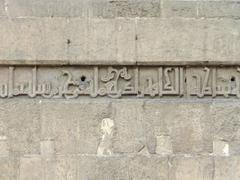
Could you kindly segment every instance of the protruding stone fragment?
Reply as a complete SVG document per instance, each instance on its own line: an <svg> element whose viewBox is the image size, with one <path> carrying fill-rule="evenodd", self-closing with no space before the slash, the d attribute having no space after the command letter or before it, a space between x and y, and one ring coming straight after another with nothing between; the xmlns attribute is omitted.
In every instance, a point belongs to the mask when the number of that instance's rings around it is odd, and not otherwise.
<svg viewBox="0 0 240 180"><path fill-rule="evenodd" d="M172 137L164 135L160 135L156 137L157 140L156 153L162 155L169 155L173 153L172 147L172 143L171 138Z"/></svg>
<svg viewBox="0 0 240 180"><path fill-rule="evenodd" d="M7 157L9 154L9 149L7 141L7 137L5 136L0 136L0 158L3 157Z"/></svg>
<svg viewBox="0 0 240 180"><path fill-rule="evenodd" d="M52 157L53 156L55 152L54 145L54 140L52 139L47 139L40 142L40 144L41 148L40 146L41 151L41 155L48 157Z"/></svg>
<svg viewBox="0 0 240 180"><path fill-rule="evenodd" d="M215 140L217 141L213 141L213 152L215 156L229 156L229 146L228 142L220 140Z"/></svg>
<svg viewBox="0 0 240 180"><path fill-rule="evenodd" d="M108 118L104 118L101 123L102 137L101 141L98 147L97 154L99 156L107 155L111 155L113 154L112 147L112 141L114 130L114 121L112 119Z"/></svg>

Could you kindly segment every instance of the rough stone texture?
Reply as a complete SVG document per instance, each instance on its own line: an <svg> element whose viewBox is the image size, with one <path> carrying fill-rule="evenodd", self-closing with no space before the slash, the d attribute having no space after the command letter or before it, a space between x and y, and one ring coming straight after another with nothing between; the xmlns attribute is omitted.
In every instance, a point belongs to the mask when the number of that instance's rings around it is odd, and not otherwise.
<svg viewBox="0 0 240 180"><path fill-rule="evenodd" d="M212 139L213 135L212 130L213 124L211 119L208 119L209 115L209 104L181 103L149 103L151 102L145 104L143 114L144 114L143 123L146 130L145 131L149 140L149 145L151 142L151 148L156 143L156 139L157 135L166 135L171 137L172 143L173 153L176 154L181 153L179 154L212 153ZM183 145L183 143L187 139L189 142ZM171 110L169 113L169 108Z"/></svg>
<svg viewBox="0 0 240 180"><path fill-rule="evenodd" d="M217 98L207 97L203 99L173 97L153 98L149 97L141 98L131 97L123 99L117 99L105 97L96 98L62 99L44 99L38 98L33 99L22 97L0 99L0 180L240 180L240 103L232 97L226 98ZM0 65L36 65L52 65L51 68L57 68L53 65L86 64L111 65L162 64L167 66L176 64L195 65L236 65L236 69L240 64L240 0L68 0L0 0ZM102 147L107 153L98 153ZM18 79L23 79L27 76L21 75ZM103 121L106 117L112 121ZM5 77L0 77L1 84Z"/></svg>
<svg viewBox="0 0 240 180"><path fill-rule="evenodd" d="M240 2L238 1L203 1L199 3L199 17L218 18L224 18L222 17L229 18L234 18L239 19L240 17Z"/></svg>

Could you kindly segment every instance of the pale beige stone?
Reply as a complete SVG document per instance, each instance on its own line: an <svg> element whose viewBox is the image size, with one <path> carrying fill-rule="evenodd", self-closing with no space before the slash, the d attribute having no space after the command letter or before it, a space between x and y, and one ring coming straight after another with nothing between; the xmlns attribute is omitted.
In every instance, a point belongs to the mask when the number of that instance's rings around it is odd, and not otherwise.
<svg viewBox="0 0 240 180"><path fill-rule="evenodd" d="M15 164L18 164L12 159L14 158L4 158L0 157L0 179L3 180L10 180L15 179L17 178L16 174L17 176L17 169L15 169Z"/></svg>
<svg viewBox="0 0 240 180"><path fill-rule="evenodd" d="M157 127L158 135L169 136L171 140L172 144L172 150L174 154L203 154L212 152L213 124L212 120L208 118L209 116L209 104L202 103L178 102L152 102L148 101L144 106L143 117L143 127L147 137L150 146L155 146L157 140L155 136L154 131Z"/></svg>
<svg viewBox="0 0 240 180"><path fill-rule="evenodd" d="M142 119L142 104L141 102L137 102L133 100L125 101L121 101L120 99L120 101L112 103L113 114L113 118L115 122L115 126L116 130L115 134L113 138L113 149L114 153L136 153L142 149L146 145L144 141L144 134L141 121Z"/></svg>
<svg viewBox="0 0 240 180"><path fill-rule="evenodd" d="M200 1L199 6L199 10L198 8L199 13L199 17L216 18L216 17L221 18L225 17L228 18L236 18L236 19L240 17L240 5L238 1Z"/></svg>
<svg viewBox="0 0 240 180"><path fill-rule="evenodd" d="M55 174L55 180L76 180L77 178L77 158L70 156L60 156L56 159Z"/></svg>
<svg viewBox="0 0 240 180"><path fill-rule="evenodd" d="M145 156L136 156L130 159L129 170L129 179L136 180L167 180L168 178L169 170L168 166L168 162L167 158L154 156L147 157Z"/></svg>
<svg viewBox="0 0 240 180"><path fill-rule="evenodd" d="M178 157L173 157L170 161L170 173L169 180L212 180L213 175L214 171L213 159L210 157L180 157L176 156Z"/></svg>
<svg viewBox="0 0 240 180"><path fill-rule="evenodd" d="M112 147L112 140L114 132L114 121L112 119L108 118L104 118L101 123L102 138L100 143L99 144L97 152L98 157L99 156L107 155L111 155L113 154Z"/></svg>
<svg viewBox="0 0 240 180"><path fill-rule="evenodd" d="M47 139L40 142L41 155L48 157L50 157L54 156L55 150L55 145L54 140L50 139Z"/></svg>
<svg viewBox="0 0 240 180"><path fill-rule="evenodd" d="M0 121L3 122L5 131L4 133L7 138L7 142L9 151L18 154L36 154L40 152L40 132L41 127L39 107L37 102L32 99L4 99L6 100L1 99L0 108L1 108L0 115L1 118Z"/></svg>
<svg viewBox="0 0 240 180"><path fill-rule="evenodd" d="M240 129L239 131L240 123L240 118L239 111L240 113L239 103L237 102L218 102L211 104L210 112L210 116L212 120L214 123L214 135L215 139L218 139L230 142L234 140L240 140Z"/></svg>
<svg viewBox="0 0 240 180"><path fill-rule="evenodd" d="M92 16L95 17L111 18L120 17L132 17L130 18L137 17L159 17L160 15L161 8L160 1L156 0L128 0L124 1L114 0L113 1L107 0L93 0L91 4L90 10Z"/></svg>
<svg viewBox="0 0 240 180"><path fill-rule="evenodd" d="M204 41L205 33L203 29L205 23L201 20L191 19L139 19L137 22L137 34L138 38L137 43L137 56L139 62L146 62L150 61L154 62L158 62L164 59L168 61L192 61L203 60L204 56Z"/></svg>
<svg viewBox="0 0 240 180"><path fill-rule="evenodd" d="M81 156L80 158L79 156L78 167L78 180L92 179L97 180L105 180L130 179L129 176L129 168L128 170L130 160L128 157L118 156L101 157L91 156Z"/></svg>
<svg viewBox="0 0 240 180"><path fill-rule="evenodd" d="M212 179L217 180L238 180L240 177L240 161L239 156L234 156L230 157L216 157L214 158L215 162L215 165L214 178Z"/></svg>
<svg viewBox="0 0 240 180"><path fill-rule="evenodd" d="M94 61L98 60L118 63L128 62L134 64L136 61L135 55L136 56L135 46L136 48L135 39L135 21L130 19L90 19L88 27L89 28L87 41L88 43L88 55L89 53L88 60L90 61L94 60Z"/></svg>
<svg viewBox="0 0 240 180"><path fill-rule="evenodd" d="M229 146L228 142L223 141L219 140L215 140L217 141L213 141L213 154L216 156L229 156Z"/></svg>
<svg viewBox="0 0 240 180"><path fill-rule="evenodd" d="M0 157L7 157L9 154L9 149L8 145L7 138L6 136L0 136Z"/></svg>
<svg viewBox="0 0 240 180"><path fill-rule="evenodd" d="M162 0L162 11L161 13L162 17L187 17L196 18L198 14L198 1L194 1L188 0L190 1L180 0Z"/></svg>
<svg viewBox="0 0 240 180"><path fill-rule="evenodd" d="M208 61L223 61L227 59L227 61L238 61L240 54L238 50L240 46L240 35L239 31L240 23L238 20L224 19L222 20L206 20L205 23L206 34L207 36L205 44L206 45L205 49L206 57Z"/></svg>
<svg viewBox="0 0 240 180"><path fill-rule="evenodd" d="M159 135L161 136L157 136L156 139L156 154L165 155L173 154L172 153L172 144L171 137L169 136Z"/></svg>
<svg viewBox="0 0 240 180"><path fill-rule="evenodd" d="M20 165L19 170L20 168L19 176L19 180L43 180L44 178L44 171L41 157L37 155L27 155L25 156L20 158Z"/></svg>
<svg viewBox="0 0 240 180"><path fill-rule="evenodd" d="M41 133L43 139L50 138L54 140L56 153L65 154L74 154L79 153L96 154L98 145L99 145L101 138L101 132L100 128L102 119L111 116L111 109L108 101L94 101L90 102L85 100L86 101L71 100L62 102L61 100L57 101L53 100L47 100L41 102L41 114L42 124Z"/></svg>

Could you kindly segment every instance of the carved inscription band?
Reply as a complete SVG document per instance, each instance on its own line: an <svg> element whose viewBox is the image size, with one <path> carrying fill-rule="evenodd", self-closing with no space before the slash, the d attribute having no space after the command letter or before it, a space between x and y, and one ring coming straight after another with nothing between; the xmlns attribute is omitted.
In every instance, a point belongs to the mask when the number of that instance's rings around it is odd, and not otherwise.
<svg viewBox="0 0 240 180"><path fill-rule="evenodd" d="M98 97L102 97L119 98L127 96L134 96L139 98L144 97L155 97L157 98L174 96L177 97L196 97L200 98L207 97L235 97L240 98L240 68L236 67L179 67L175 66L171 67L163 66L108 66L60 66L62 67L29 66L25 67L21 66L13 66L7 67L0 67L0 98L10 98L20 96L51 98L65 98L69 99L84 96L88 96L93 98Z"/></svg>

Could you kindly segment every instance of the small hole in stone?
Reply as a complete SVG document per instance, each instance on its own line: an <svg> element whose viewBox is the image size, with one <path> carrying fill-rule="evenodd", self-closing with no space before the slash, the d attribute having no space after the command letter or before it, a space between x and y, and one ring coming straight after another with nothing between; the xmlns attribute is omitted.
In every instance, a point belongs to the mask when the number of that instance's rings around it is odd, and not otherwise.
<svg viewBox="0 0 240 180"><path fill-rule="evenodd" d="M85 82L84 81L86 80L86 77L85 76L81 76L81 81Z"/></svg>
<svg viewBox="0 0 240 180"><path fill-rule="evenodd" d="M67 44L70 44L71 42L71 40L69 39L67 39Z"/></svg>
<svg viewBox="0 0 240 180"><path fill-rule="evenodd" d="M234 82L235 81L235 77L231 77L231 82Z"/></svg>
<svg viewBox="0 0 240 180"><path fill-rule="evenodd" d="M136 40L138 40L138 36L136 34L135 39Z"/></svg>

